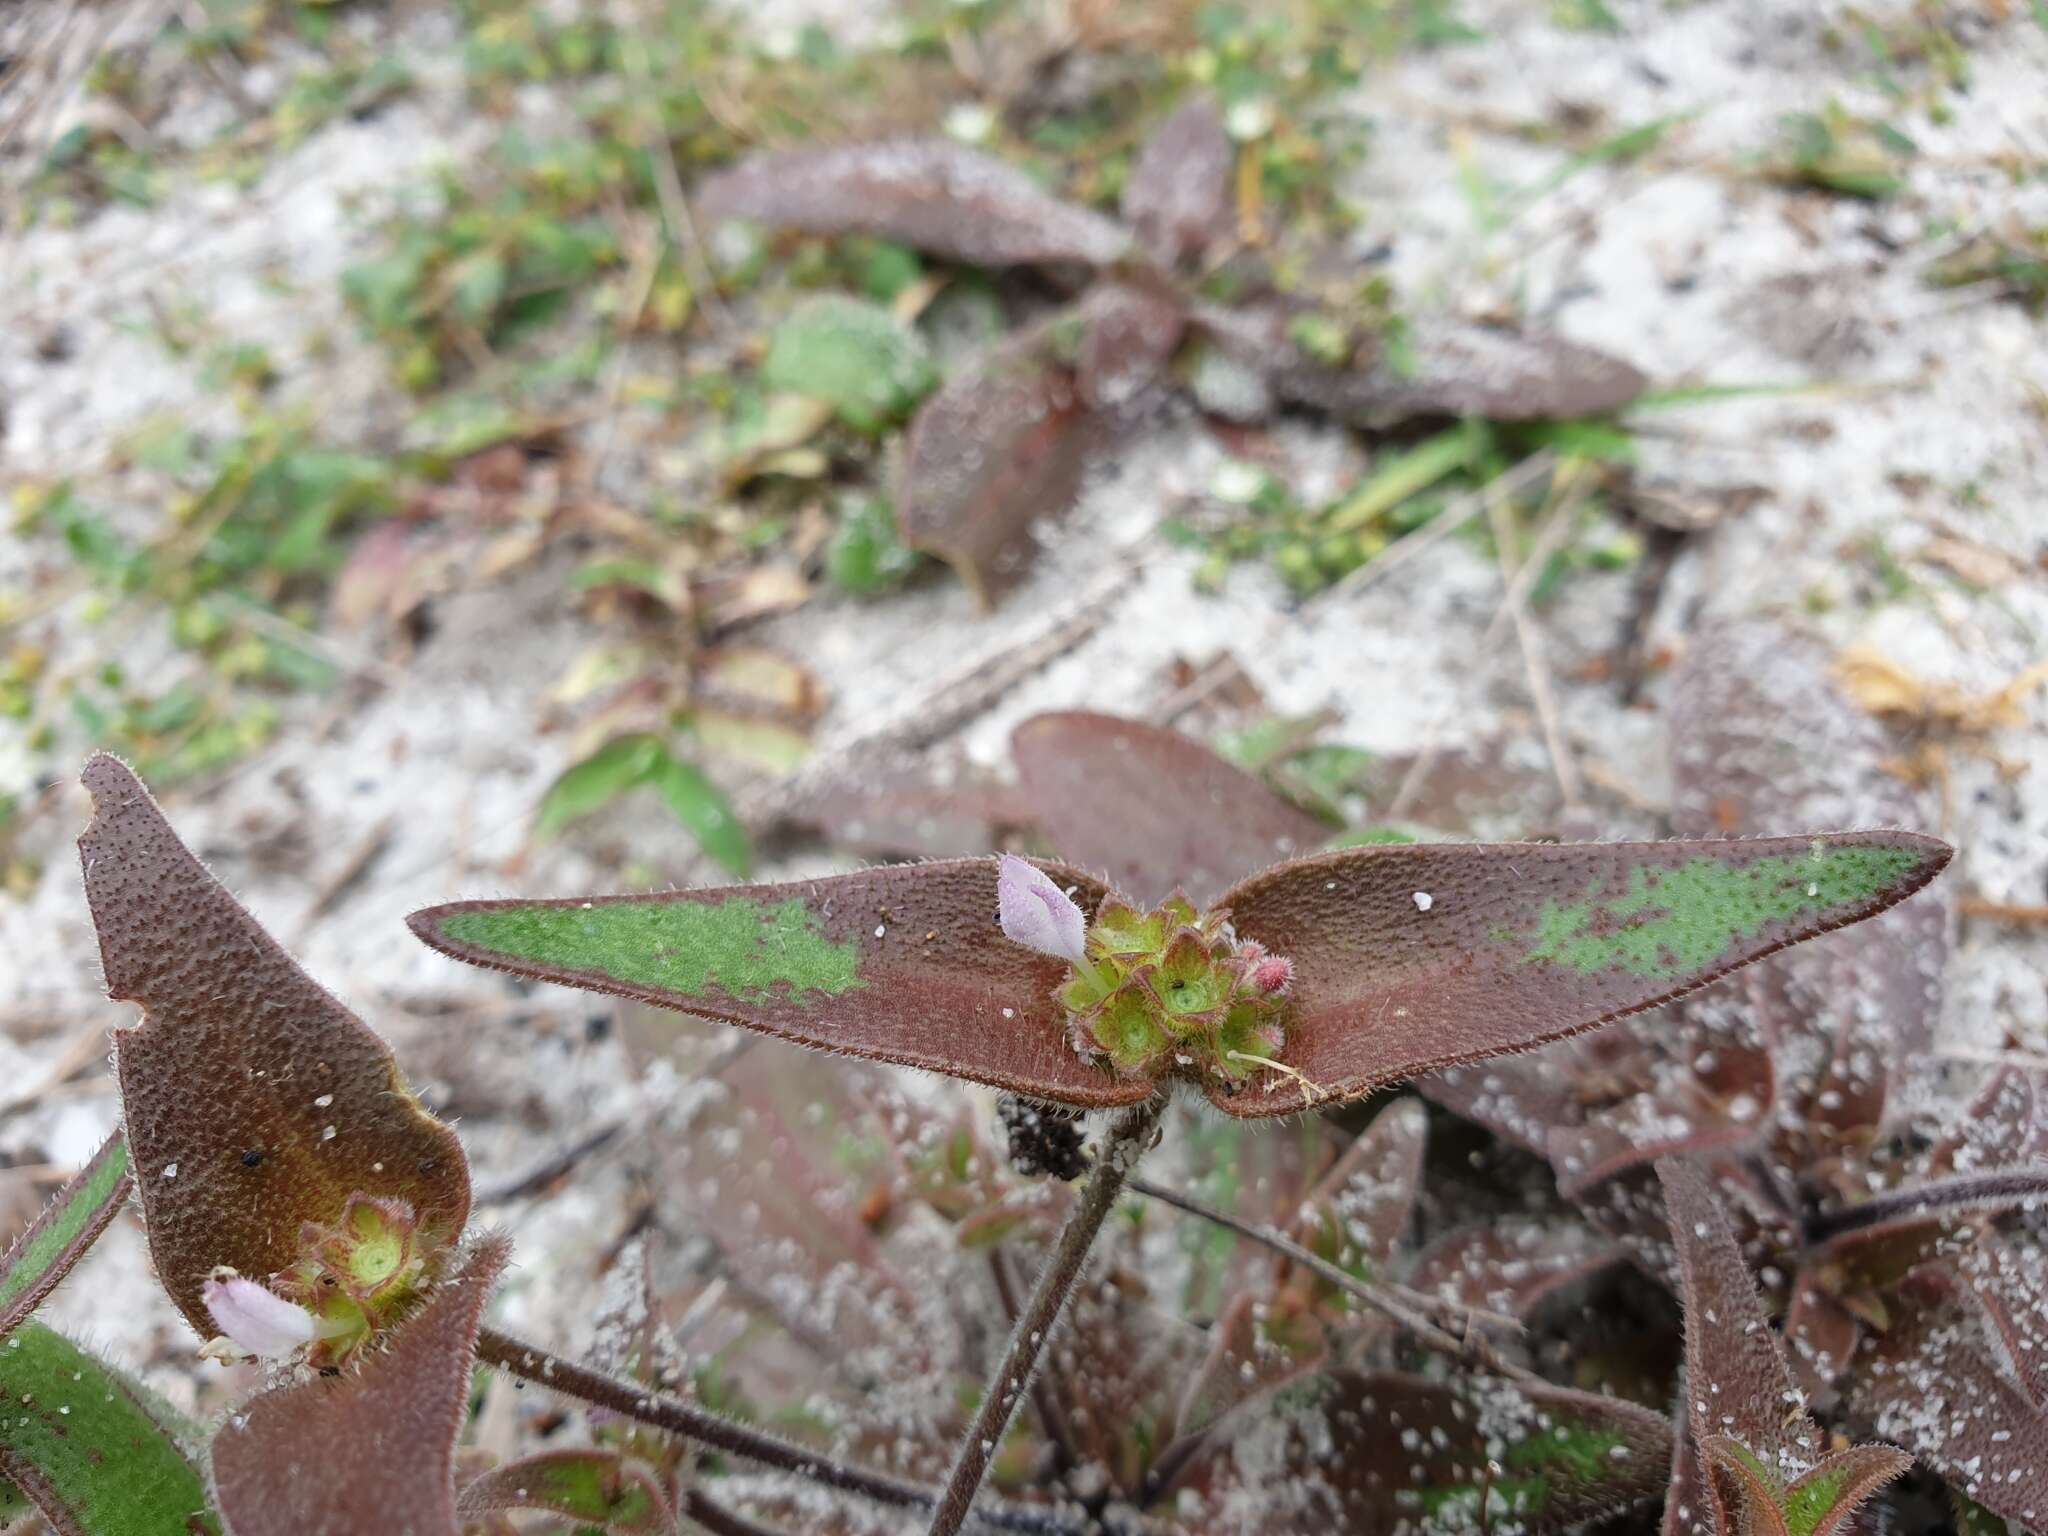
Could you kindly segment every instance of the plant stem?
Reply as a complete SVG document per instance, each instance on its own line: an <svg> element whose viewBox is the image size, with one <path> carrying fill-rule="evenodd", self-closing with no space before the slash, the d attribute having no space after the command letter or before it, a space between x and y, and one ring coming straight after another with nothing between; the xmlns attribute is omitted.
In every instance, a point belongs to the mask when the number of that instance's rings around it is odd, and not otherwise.
<svg viewBox="0 0 2048 1536"><path fill-rule="evenodd" d="M516 1377L698 1443L890 1507L927 1509L939 1503L939 1491L922 1484L838 1462L800 1444L718 1415L691 1402L568 1360L489 1328L480 1331L476 1356ZM1081 1527L1054 1511L1001 1502L976 1511L977 1520L989 1526L1030 1536L1080 1536Z"/></svg>
<svg viewBox="0 0 2048 1536"><path fill-rule="evenodd" d="M1082 1269L1094 1241L1129 1176L1129 1172L1150 1141L1166 1105L1165 1096L1159 1095L1119 1114L1111 1124L1089 1181L1015 1326L1004 1355L990 1379L945 1484L927 1536L956 1536L969 1514L991 1458Z"/></svg>
<svg viewBox="0 0 2048 1536"><path fill-rule="evenodd" d="M1131 1191L1172 1206L1188 1214L1215 1223L1267 1247L1301 1265L1388 1317L1425 1343L1486 1372L1532 1386L1549 1385L1539 1375L1504 1358L1483 1336L1467 1330L1455 1336L1429 1318L1425 1309L1436 1304L1434 1299L1399 1287L1361 1279L1276 1230L1249 1222L1172 1190L1134 1178L1128 1183Z"/></svg>
<svg viewBox="0 0 2048 1536"><path fill-rule="evenodd" d="M1807 1240L1818 1243L1895 1220L1931 1217L1937 1212L1973 1208L1986 1215L1997 1214L2022 1202L2048 1195L2048 1174L2038 1170L2010 1170L1959 1175L1877 1196L1859 1205L1815 1216L1806 1223Z"/></svg>
<svg viewBox="0 0 2048 1536"><path fill-rule="evenodd" d="M778 1532L737 1515L712 1501L694 1488L684 1492L682 1513L713 1536L781 1536Z"/></svg>

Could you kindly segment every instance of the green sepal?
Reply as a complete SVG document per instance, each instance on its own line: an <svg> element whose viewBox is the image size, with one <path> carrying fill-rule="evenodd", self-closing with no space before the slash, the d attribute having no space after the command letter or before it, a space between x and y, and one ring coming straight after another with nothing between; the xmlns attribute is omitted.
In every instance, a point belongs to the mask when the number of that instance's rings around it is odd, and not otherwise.
<svg viewBox="0 0 2048 1536"><path fill-rule="evenodd" d="M1117 898L1109 898L1099 909L1089 936L1090 946L1105 955L1118 956L1150 955L1158 953L1165 946L1168 930L1167 919L1163 912L1143 913Z"/></svg>
<svg viewBox="0 0 2048 1536"><path fill-rule="evenodd" d="M1090 1030L1095 1040L1118 1068L1129 1071L1141 1070L1161 1055L1169 1046L1170 1038L1155 1017L1150 999L1138 988L1126 988L1113 995L1090 1022Z"/></svg>

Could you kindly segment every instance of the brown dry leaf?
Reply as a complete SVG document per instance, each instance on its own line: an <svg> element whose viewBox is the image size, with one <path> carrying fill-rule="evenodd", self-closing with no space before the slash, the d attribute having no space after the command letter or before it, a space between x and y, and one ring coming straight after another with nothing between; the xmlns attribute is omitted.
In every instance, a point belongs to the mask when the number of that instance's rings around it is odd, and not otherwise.
<svg viewBox="0 0 2048 1536"><path fill-rule="evenodd" d="M1924 679L1866 644L1843 650L1833 669L1839 683L1861 707L1873 714L1890 718L1896 723L1957 736L1987 736L1994 731L2026 725L2025 704L2030 694L2048 682L2048 660L2028 667L1998 689L1984 694L1971 694L1951 683Z"/></svg>
<svg viewBox="0 0 2048 1536"><path fill-rule="evenodd" d="M471 1195L461 1142L412 1094L386 1045L348 1009L314 982L185 847L135 775L115 757L99 753L82 773L96 811L78 846L110 996L143 1005L142 1024L116 1033L116 1062L128 1136L153 1260L166 1291L203 1339L217 1332L202 1299L202 1283L223 1263L251 1276L269 1276L297 1259L300 1224L334 1222L353 1193L405 1201L428 1239L453 1240L466 1223Z"/></svg>
<svg viewBox="0 0 2048 1536"><path fill-rule="evenodd" d="M2025 571L2023 565L2011 555L1988 545L1954 535L1942 535L1930 540L1920 551L1920 559L1942 566L1966 583L1987 590L2003 586Z"/></svg>
<svg viewBox="0 0 2048 1536"><path fill-rule="evenodd" d="M741 706L749 706L800 722L813 720L824 706L822 687L812 670L778 653L759 646L729 646L710 651L701 658L695 674L695 686L705 695Z"/></svg>
<svg viewBox="0 0 2048 1536"><path fill-rule="evenodd" d="M693 594L706 634L722 633L752 621L795 609L810 599L812 587L797 564L777 562L749 568L739 573L704 577L693 585Z"/></svg>
<svg viewBox="0 0 2048 1536"><path fill-rule="evenodd" d="M1229 238L1232 230L1231 179L1237 155L1214 101L1203 96L1189 101L1164 122L1144 144L1126 180L1121 211L1153 259L1166 268L1200 263L1210 251Z"/></svg>

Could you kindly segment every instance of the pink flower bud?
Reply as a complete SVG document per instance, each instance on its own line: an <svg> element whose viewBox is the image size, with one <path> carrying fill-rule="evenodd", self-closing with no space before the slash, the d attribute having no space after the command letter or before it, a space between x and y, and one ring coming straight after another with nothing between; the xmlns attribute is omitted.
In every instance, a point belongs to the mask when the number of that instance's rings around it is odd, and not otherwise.
<svg viewBox="0 0 2048 1536"><path fill-rule="evenodd" d="M1293 962L1286 957L1269 955L1256 963L1251 972L1251 981L1254 988L1260 992L1270 996L1284 994L1291 985L1293 977Z"/></svg>
<svg viewBox="0 0 2048 1536"><path fill-rule="evenodd" d="M228 1272L208 1278L202 1286L202 1298L213 1321L227 1339L249 1355L282 1357L313 1341L317 1331L315 1319L305 1309L273 1293L263 1285Z"/></svg>
<svg viewBox="0 0 2048 1536"><path fill-rule="evenodd" d="M998 916L1004 935L1014 942L1073 962L1084 959L1086 920L1079 907L1047 875L1022 858L1004 854L998 864Z"/></svg>

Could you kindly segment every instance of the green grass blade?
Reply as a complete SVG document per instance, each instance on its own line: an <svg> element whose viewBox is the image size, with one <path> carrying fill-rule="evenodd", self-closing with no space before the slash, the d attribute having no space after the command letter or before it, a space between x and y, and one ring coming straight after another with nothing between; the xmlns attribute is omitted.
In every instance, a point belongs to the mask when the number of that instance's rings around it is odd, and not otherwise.
<svg viewBox="0 0 2048 1536"><path fill-rule="evenodd" d="M744 878L752 871L753 855L747 831L721 790L698 767L664 752L648 777L674 816L690 831L707 854L733 874Z"/></svg>

